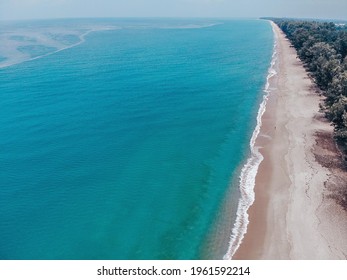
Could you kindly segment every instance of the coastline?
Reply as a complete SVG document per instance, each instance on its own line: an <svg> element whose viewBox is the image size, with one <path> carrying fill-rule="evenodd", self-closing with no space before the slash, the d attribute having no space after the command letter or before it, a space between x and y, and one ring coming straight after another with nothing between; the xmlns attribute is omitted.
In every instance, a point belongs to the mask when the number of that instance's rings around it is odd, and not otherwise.
<svg viewBox="0 0 347 280"><path fill-rule="evenodd" d="M339 154L332 152L332 138L333 129L325 119L322 113L318 113L321 99L292 47L280 29L271 21L277 42L275 51L278 57L274 67L278 75L269 77L269 96L264 113L261 117L261 125L259 134L256 138L254 147L258 148L263 158L255 178L255 201L248 210L249 222L243 239L235 254L229 250L226 258L241 259L347 259L347 245L344 239L347 234L347 213L330 197L333 190L333 181L346 182L346 172L339 169L340 177L336 178L336 171L324 164L324 160L317 159L331 155L336 159Z"/></svg>
<svg viewBox="0 0 347 280"><path fill-rule="evenodd" d="M263 91L263 98L258 110L257 117L256 116L257 123L252 135L249 145L251 152L246 162L242 168L239 178L240 190L240 197L237 209L236 218L231 234L227 253L222 257L225 259L231 259L240 246L247 231L249 222L248 210L253 204L255 200L255 194L254 189L256 176L261 163L264 158L260 151L260 147L257 143L261 129L264 116L271 91L271 80L274 79L277 74L276 68L277 54L277 38L273 29L275 37L272 56L271 60L271 64L269 68L265 87Z"/></svg>

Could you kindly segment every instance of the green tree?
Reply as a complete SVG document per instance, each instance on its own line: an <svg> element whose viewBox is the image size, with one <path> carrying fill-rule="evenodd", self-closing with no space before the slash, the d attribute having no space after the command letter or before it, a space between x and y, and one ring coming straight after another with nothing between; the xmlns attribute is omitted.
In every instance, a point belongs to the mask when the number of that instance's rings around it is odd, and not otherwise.
<svg viewBox="0 0 347 280"><path fill-rule="evenodd" d="M283 31L296 49L299 57L304 63L306 68L311 74L319 88L323 90L323 93L326 97L324 106L322 105L328 119L331 120L335 128L335 136L345 153L345 158L347 163L347 67L347 28L337 26L331 22L299 21L295 20L273 19Z"/></svg>

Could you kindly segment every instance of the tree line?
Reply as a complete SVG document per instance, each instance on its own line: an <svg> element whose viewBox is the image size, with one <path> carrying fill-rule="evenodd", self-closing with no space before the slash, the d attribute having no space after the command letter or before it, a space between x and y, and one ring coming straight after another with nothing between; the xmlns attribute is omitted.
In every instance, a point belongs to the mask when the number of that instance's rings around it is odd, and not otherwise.
<svg viewBox="0 0 347 280"><path fill-rule="evenodd" d="M317 85L322 91L325 97L325 101L321 106L324 111L326 116L334 124L334 136L338 144L344 155L345 164L347 161L347 25L342 25L331 22L304 21L277 19L272 19L283 31L296 49L299 57L302 61Z"/></svg>

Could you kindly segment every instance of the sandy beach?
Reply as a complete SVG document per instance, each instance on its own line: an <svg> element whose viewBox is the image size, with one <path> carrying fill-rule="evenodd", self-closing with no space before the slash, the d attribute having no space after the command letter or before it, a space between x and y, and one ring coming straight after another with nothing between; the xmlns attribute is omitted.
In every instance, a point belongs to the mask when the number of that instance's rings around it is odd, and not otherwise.
<svg viewBox="0 0 347 280"><path fill-rule="evenodd" d="M270 79L270 93L266 111L262 118L262 127L256 143L264 157L257 174L255 188L255 201L248 212L250 221L245 238L232 259L347 259L347 213L333 197L339 187L346 185L346 172L342 168L338 152L332 138L333 128L319 111L319 104L322 99L297 56L295 50L278 27L272 23L277 39L277 50L278 56L275 68L278 74Z"/></svg>

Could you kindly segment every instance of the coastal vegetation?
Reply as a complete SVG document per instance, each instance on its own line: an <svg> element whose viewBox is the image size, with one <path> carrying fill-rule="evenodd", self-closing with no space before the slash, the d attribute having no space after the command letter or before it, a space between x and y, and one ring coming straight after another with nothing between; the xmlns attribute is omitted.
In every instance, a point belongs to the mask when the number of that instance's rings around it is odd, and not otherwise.
<svg viewBox="0 0 347 280"><path fill-rule="evenodd" d="M334 135L340 149L342 151L345 163L347 162L347 25L330 22L306 21L279 19L272 19L282 30L290 41L297 51L299 57L303 62L310 75L321 90L325 98L324 104L321 106L324 111L327 118L331 121L334 126Z"/></svg>

